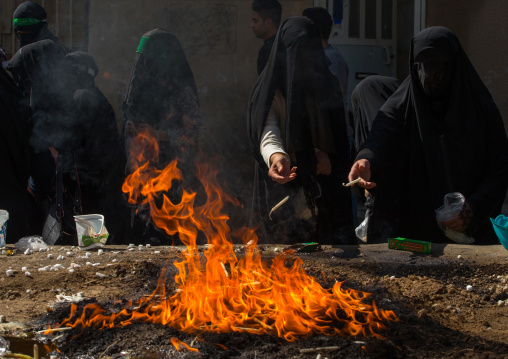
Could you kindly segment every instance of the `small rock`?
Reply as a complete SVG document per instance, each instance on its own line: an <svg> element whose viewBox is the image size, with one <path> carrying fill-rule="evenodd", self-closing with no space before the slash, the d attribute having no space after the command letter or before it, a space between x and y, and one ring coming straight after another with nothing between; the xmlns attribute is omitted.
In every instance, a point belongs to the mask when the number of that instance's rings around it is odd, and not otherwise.
<svg viewBox="0 0 508 359"><path fill-rule="evenodd" d="M472 287L474 286L468 285L467 284L466 289L468 292L472 292L474 288Z"/></svg>
<svg viewBox="0 0 508 359"><path fill-rule="evenodd" d="M61 255L60 254L57 258L57 260L64 260L65 258L65 256Z"/></svg>
<svg viewBox="0 0 508 359"><path fill-rule="evenodd" d="M96 274L97 276L102 278L106 277L106 275L98 272L96 272Z"/></svg>
<svg viewBox="0 0 508 359"><path fill-rule="evenodd" d="M151 244L146 244L146 248L151 248Z"/></svg>
<svg viewBox="0 0 508 359"><path fill-rule="evenodd" d="M127 250L131 251L135 251L135 249L136 248L132 247Z"/></svg>
<svg viewBox="0 0 508 359"><path fill-rule="evenodd" d="M48 259L52 259L53 257L53 255L52 254L48 254L47 257Z"/></svg>
<svg viewBox="0 0 508 359"><path fill-rule="evenodd" d="M25 272L26 271L29 269L26 267L22 267L21 271Z"/></svg>
<svg viewBox="0 0 508 359"><path fill-rule="evenodd" d="M419 318L421 318L425 316L428 312L428 310L426 309L422 309L418 311L417 316Z"/></svg>
<svg viewBox="0 0 508 359"><path fill-rule="evenodd" d="M135 245L131 243L131 244L128 245L128 248L134 248L135 246Z"/></svg>
<svg viewBox="0 0 508 359"><path fill-rule="evenodd" d="M0 323L5 323L6 319L5 315L0 315Z"/></svg>
<svg viewBox="0 0 508 359"><path fill-rule="evenodd" d="M160 251L154 251L154 254L160 254Z"/></svg>
<svg viewBox="0 0 508 359"><path fill-rule="evenodd" d="M104 251L101 249L99 249L97 253L98 256L99 254L99 256L103 254Z"/></svg>
<svg viewBox="0 0 508 359"><path fill-rule="evenodd" d="M457 258L460 259L463 257L460 255L458 255Z"/></svg>
<svg viewBox="0 0 508 359"><path fill-rule="evenodd" d="M9 278L10 277L14 276L14 274L13 270L9 269L7 271L6 269L6 274Z"/></svg>
<svg viewBox="0 0 508 359"><path fill-rule="evenodd" d="M86 258L90 258L92 255L92 253L90 252L86 252L85 255Z"/></svg>
<svg viewBox="0 0 508 359"><path fill-rule="evenodd" d="M72 267L70 270L69 268L69 273L74 273L75 271Z"/></svg>
<svg viewBox="0 0 508 359"><path fill-rule="evenodd" d="M26 271L25 274L25 276L30 277L31 277L31 273L28 271Z"/></svg>

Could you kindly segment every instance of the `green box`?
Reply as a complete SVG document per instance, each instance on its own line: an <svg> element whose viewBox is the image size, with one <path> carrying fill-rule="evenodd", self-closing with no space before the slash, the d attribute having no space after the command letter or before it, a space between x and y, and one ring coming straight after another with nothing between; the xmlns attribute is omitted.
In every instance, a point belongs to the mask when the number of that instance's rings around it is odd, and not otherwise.
<svg viewBox="0 0 508 359"><path fill-rule="evenodd" d="M424 253L428 254L431 253L431 242L410 239L397 237L398 238L388 238L388 248L391 249L410 251L415 252Z"/></svg>

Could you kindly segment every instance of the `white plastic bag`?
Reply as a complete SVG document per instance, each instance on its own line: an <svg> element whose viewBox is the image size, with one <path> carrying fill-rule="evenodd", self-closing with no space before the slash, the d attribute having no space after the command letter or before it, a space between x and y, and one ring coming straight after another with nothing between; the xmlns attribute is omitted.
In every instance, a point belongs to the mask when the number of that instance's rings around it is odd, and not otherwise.
<svg viewBox="0 0 508 359"><path fill-rule="evenodd" d="M461 211L465 201L465 197L461 193L457 192L453 192L445 195L444 198L444 205L436 210L436 219L440 228L444 233L446 237L452 240L457 243L462 244L471 244L476 240L472 237L470 237L463 233L457 232L443 225L442 222L446 222L454 219L458 216Z"/></svg>
<svg viewBox="0 0 508 359"><path fill-rule="evenodd" d="M363 243L367 243L367 232L369 216L367 214L365 218L355 230L356 235Z"/></svg>
<svg viewBox="0 0 508 359"><path fill-rule="evenodd" d="M15 243L15 246L18 251L23 252L24 252L28 249L32 252L37 252L50 250L47 244L43 241L43 237L36 235L33 236L29 236L21 238L18 242Z"/></svg>

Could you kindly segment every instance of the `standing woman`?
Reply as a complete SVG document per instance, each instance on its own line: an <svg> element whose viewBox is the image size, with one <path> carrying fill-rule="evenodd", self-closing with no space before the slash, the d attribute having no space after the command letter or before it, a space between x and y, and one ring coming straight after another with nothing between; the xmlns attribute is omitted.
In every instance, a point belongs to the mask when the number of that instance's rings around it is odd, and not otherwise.
<svg viewBox="0 0 508 359"><path fill-rule="evenodd" d="M16 85L4 68L0 66L0 162L2 169L2 175L0 175L0 209L7 210L10 217L7 223L7 243L14 243L24 236L36 234L38 229L34 225L36 219L34 202L27 189L33 150L29 144L29 139L31 131L31 112L27 102L23 98L22 92Z"/></svg>
<svg viewBox="0 0 508 359"><path fill-rule="evenodd" d="M35 152L30 174L30 188L41 209L49 214L43 229L44 240L53 245L58 239L58 244L77 244L74 220L71 215L81 206L74 206L73 202L79 197L79 187L76 175L74 152L81 144L85 135L82 125L78 118L73 95L77 87L75 79L69 71L65 59L65 50L56 42L46 39L23 46L12 58L8 68L29 101L32 112L33 129L30 138L30 142ZM73 193L61 201L56 201L55 185L61 189L56 192ZM63 174L61 183L55 180L55 166L57 162L58 172ZM61 226L57 226L57 219L61 206L65 215L61 216Z"/></svg>
<svg viewBox="0 0 508 359"><path fill-rule="evenodd" d="M256 163L256 174L251 212L251 226L260 226L262 231L260 241L301 242L312 240L330 244L356 244L353 226L351 192L340 184L346 181L349 165L349 147L341 92L337 78L329 71L319 32L312 21L303 17L293 17L284 22L277 35L267 65L259 77L251 94L248 111L248 132L252 153ZM270 210L287 195L291 199L270 216Z"/></svg>
<svg viewBox="0 0 508 359"><path fill-rule="evenodd" d="M443 203L443 197L450 192L461 192L466 199L460 215L443 225L455 231L474 237L478 244L492 244L498 242L488 218L498 215L506 194L508 179L508 142L502 118L494 101L461 46L456 36L448 28L431 26L413 37L410 53L410 75L384 105L374 121L372 130L349 175L350 179L362 178L358 185L368 189L377 186L373 223L369 225L368 237L380 239L392 236L398 236L435 242L449 241L438 227L435 212ZM401 165L391 167L389 187L378 178L390 165L395 157ZM397 189L392 192L387 187Z"/></svg>
<svg viewBox="0 0 508 359"><path fill-rule="evenodd" d="M159 160L157 166L161 170L174 159L178 159L178 168L182 170L184 180L198 195L196 202L200 201L201 186L194 174L194 159L198 135L202 120L194 77L184 52L177 38L168 31L161 29L154 29L143 35L139 44L135 61L123 106L124 118L123 138L126 147L128 166L129 168L129 148L134 137L141 131L148 130L156 137L159 147ZM156 244L167 238L165 234L156 228L150 218L149 208L132 209L137 213L133 218L136 240ZM180 202L181 193L168 194L174 202ZM174 183L173 188L177 187L179 183Z"/></svg>

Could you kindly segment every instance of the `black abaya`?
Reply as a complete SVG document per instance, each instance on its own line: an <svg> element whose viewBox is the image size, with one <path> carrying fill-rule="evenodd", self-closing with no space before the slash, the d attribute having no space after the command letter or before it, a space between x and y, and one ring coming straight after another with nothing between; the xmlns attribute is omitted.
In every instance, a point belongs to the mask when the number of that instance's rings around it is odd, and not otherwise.
<svg viewBox="0 0 508 359"><path fill-rule="evenodd" d="M469 225L467 230L479 244L498 243L488 218L498 215L506 193L508 181L508 141L500 113L489 92L466 55L455 35L448 29L441 27L433 27L424 30L413 38L411 45L410 62L410 75L384 105L375 120L369 137L357 159L366 158L371 162L372 180L376 182L376 175L390 166L391 183L378 182L376 189L376 200L373 223L369 227L369 239L380 239L387 236L404 236L409 238L439 242L448 241L439 229L435 217L435 210L442 205L444 195L450 192L461 192L466 198L464 218ZM426 67L440 72L433 85L425 82L429 77L420 70Z"/></svg>
<svg viewBox="0 0 508 359"><path fill-rule="evenodd" d="M308 239L304 232L293 238L280 238L278 232L273 234L270 228L277 227L292 217L288 206L277 212L273 222L268 219L268 211L277 203L288 194L295 195L295 187L303 187L309 209L312 209L314 200L319 213L317 217L317 231L312 238L323 243L350 244L356 242L353 230L351 193L339 184L346 181L346 173L349 166L349 148L341 93L337 78L328 69L326 59L317 28L310 20L302 17L294 17L285 21L278 32L267 64L256 83L250 97L248 113L248 132L252 153L256 162L256 175L250 226L261 226L267 236L260 241L299 241ZM260 154L260 143L267 116L277 89L281 92L285 100L286 110L284 143L286 152L294 155L298 168L296 180L282 186L273 182L268 176L268 168ZM332 165L332 174L328 176L316 176L316 165L315 148L324 151L329 155ZM287 231L282 235L292 235L292 231ZM319 186L322 193L318 198Z"/></svg>

